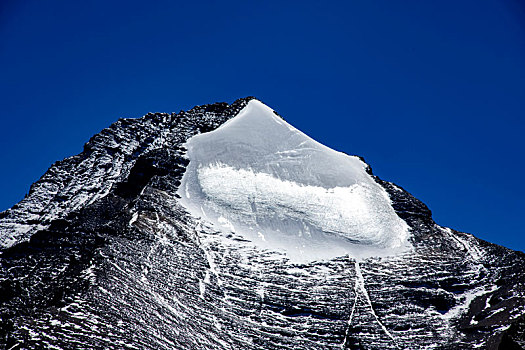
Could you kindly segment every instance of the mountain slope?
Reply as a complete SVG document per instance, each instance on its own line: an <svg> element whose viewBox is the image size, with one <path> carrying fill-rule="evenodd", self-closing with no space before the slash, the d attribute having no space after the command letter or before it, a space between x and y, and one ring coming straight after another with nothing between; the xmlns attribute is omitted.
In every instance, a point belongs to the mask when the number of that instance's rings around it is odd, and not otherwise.
<svg viewBox="0 0 525 350"><path fill-rule="evenodd" d="M374 176L364 161L341 154L335 155L308 140L284 123L267 134L267 122L281 121L265 106L251 97L234 102L200 106L178 114L151 114L139 119L122 119L93 137L80 154L54 164L20 203L0 214L1 269L0 274L0 343L4 348L211 349L417 349L525 348L524 254L479 240L473 236L436 225L427 207L401 188ZM322 203L339 203L339 198L324 194L338 187L350 189L344 196L369 202L369 213L346 217L347 209L328 221L322 212L335 208ZM379 233L370 229L370 213L386 213L381 222L391 221L396 229ZM303 142L309 142L320 158L305 166L314 153L290 154ZM289 233L299 229L304 245L324 249L298 249ZM349 161L356 171L333 171L334 165ZM361 192L349 182L357 179L373 192ZM316 213L304 198L314 198L321 211ZM319 161L334 156L337 161L317 166ZM284 132L282 141L263 139ZM242 124L241 133L230 133L231 126ZM287 152L286 157L270 158L277 152ZM278 148L265 153L260 150L273 145ZM291 147L280 147L291 139ZM362 225L352 229L352 222ZM256 142L262 131L262 142Z"/></svg>

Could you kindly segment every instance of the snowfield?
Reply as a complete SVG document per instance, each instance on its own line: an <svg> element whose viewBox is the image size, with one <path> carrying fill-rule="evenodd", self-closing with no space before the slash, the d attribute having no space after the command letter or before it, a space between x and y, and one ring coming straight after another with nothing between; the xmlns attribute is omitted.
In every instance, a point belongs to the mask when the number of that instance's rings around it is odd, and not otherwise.
<svg viewBox="0 0 525 350"><path fill-rule="evenodd" d="M372 256L393 255L410 249L408 225L395 213L388 194L366 171L367 165L357 157L335 151L317 142L287 123L275 114L273 110L257 100L252 100L238 115L213 131L192 137L186 144L190 162L179 189L182 203L192 215L211 223L219 230L225 233L235 232L261 248L284 252L292 261L305 262L347 255L360 259Z"/></svg>

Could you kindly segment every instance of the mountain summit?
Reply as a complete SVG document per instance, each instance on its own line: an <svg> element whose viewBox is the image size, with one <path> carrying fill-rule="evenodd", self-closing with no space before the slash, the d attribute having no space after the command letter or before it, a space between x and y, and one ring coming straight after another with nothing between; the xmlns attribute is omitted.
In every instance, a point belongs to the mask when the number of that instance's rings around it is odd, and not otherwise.
<svg viewBox="0 0 525 350"><path fill-rule="evenodd" d="M235 101L201 106L176 114L155 113L136 119L121 119L92 138L80 154L56 163L31 188L25 199L0 215L0 346L7 349L126 349L525 349L525 255L435 224L427 207L400 187L377 178L361 158L334 151L298 131L261 102L251 97Z"/></svg>
<svg viewBox="0 0 525 350"><path fill-rule="evenodd" d="M273 110L256 100L251 100L239 114L214 131L192 137L186 145L190 162L179 189L183 204L194 217L201 217L226 233L234 232L242 235L256 245L273 250L283 250L292 261L304 262L347 255L358 257L370 255L391 254L407 247L408 225L397 216L387 193L367 172L367 165L357 157L345 155L320 144L296 129L277 116Z"/></svg>

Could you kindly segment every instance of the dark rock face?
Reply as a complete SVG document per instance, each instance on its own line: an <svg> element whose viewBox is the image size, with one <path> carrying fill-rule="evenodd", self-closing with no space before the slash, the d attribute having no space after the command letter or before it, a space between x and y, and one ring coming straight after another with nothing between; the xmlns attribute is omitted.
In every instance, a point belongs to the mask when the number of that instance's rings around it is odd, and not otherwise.
<svg viewBox="0 0 525 350"><path fill-rule="evenodd" d="M179 203L176 192L188 163L183 145L193 135L213 130L238 113L251 98L246 98L229 105L224 103L202 106L177 114L149 114L139 119L122 119L92 138L81 154L54 164L42 178L32 186L28 197L0 215L0 348L13 349L71 348L114 349L458 349L525 349L525 255L434 224L428 207L393 183L376 179L388 192L398 215L411 226L414 250L394 257L371 258L358 262L348 257L306 264L292 264L284 256L228 243L243 237L225 237L211 227L191 217Z"/></svg>

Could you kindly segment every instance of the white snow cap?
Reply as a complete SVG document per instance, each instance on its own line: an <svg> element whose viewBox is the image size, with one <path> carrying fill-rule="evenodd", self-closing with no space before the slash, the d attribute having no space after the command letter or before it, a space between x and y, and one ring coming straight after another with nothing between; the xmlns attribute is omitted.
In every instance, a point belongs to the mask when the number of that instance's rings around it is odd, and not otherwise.
<svg viewBox="0 0 525 350"><path fill-rule="evenodd" d="M212 223L217 229L226 233L234 231L261 248L285 252L292 262L305 262L333 258L347 254L358 259L373 256L394 255L410 247L408 241L409 227L394 211L388 194L366 171L366 164L357 157L338 152L319 143L293 127L277 116L271 108L256 100L251 100L239 114L213 131L192 137L186 144L190 161L179 189L182 203L192 215Z"/></svg>

